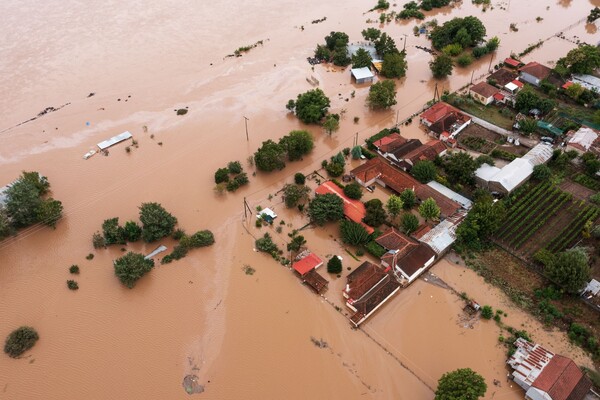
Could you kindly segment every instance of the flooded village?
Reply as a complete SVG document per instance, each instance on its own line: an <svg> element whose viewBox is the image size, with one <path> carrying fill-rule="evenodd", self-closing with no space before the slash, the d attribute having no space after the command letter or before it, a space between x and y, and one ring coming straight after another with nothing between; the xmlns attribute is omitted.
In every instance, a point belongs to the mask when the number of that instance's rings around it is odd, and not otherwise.
<svg viewBox="0 0 600 400"><path fill-rule="evenodd" d="M280 2L269 6L256 2L181 5L166 1L131 1L123 3L3 4L0 79L5 95L0 100L0 337L7 339L0 362L0 399L147 398L448 399L452 391L463 391L466 399L598 399L600 320L600 119L599 2L595 0L360 2Z"/></svg>

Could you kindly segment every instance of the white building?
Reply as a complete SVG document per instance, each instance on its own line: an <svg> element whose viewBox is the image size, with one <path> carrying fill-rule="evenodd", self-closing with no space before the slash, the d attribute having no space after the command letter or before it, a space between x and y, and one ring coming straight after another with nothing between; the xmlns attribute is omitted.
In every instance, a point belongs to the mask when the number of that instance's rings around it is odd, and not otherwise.
<svg viewBox="0 0 600 400"><path fill-rule="evenodd" d="M572 74L572 83L576 83L589 90L594 91L600 93L600 78L591 75L581 74Z"/></svg>
<svg viewBox="0 0 600 400"><path fill-rule="evenodd" d="M600 136L599 132L586 126L582 126L567 142L567 150L574 150L582 154L589 151L592 146L597 142Z"/></svg>

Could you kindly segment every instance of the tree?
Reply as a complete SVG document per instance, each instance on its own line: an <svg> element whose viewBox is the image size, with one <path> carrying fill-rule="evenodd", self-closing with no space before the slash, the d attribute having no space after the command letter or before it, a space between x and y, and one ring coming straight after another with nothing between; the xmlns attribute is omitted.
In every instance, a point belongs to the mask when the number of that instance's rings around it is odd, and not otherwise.
<svg viewBox="0 0 600 400"><path fill-rule="evenodd" d="M486 30L485 27L479 19L475 17L470 16L463 18L454 18L440 26L434 28L430 35L431 37L433 47L439 50L452 43L460 43L464 48L471 47L482 41L486 34Z"/></svg>
<svg viewBox="0 0 600 400"><path fill-rule="evenodd" d="M322 90L317 88L298 95L295 102L291 100L288 105L292 107L291 110L295 110L295 113L301 121L308 124L311 123L317 123L325 116L330 105L330 100L324 93Z"/></svg>
<svg viewBox="0 0 600 400"><path fill-rule="evenodd" d="M394 218L399 215L403 208L404 204L401 198L402 197L396 196L398 195L391 194L388 199L386 203L386 208L389 214Z"/></svg>
<svg viewBox="0 0 600 400"><path fill-rule="evenodd" d="M46 199L41 201L41 202L36 210L36 216L38 221L53 228L55 228L57 222L62 216L63 207L61 202L52 198Z"/></svg>
<svg viewBox="0 0 600 400"><path fill-rule="evenodd" d="M458 369L454 371L446 373L439 379L437 389L435 393L435 400L476 400L485 395L487 388L484 378L468 367L463 369Z"/></svg>
<svg viewBox="0 0 600 400"><path fill-rule="evenodd" d="M309 153L314 147L314 141L312 136L307 130L295 130L280 139L279 143L283 148L287 150L287 154L290 161L300 160L305 155Z"/></svg>
<svg viewBox="0 0 600 400"><path fill-rule="evenodd" d="M383 207L383 203L378 199L372 199L365 203L366 214L364 218L363 217L363 222L368 225L373 227L377 227L384 223L387 217L386 213Z"/></svg>
<svg viewBox="0 0 600 400"><path fill-rule="evenodd" d="M579 84L577 83L572 83L566 90L567 95L573 99L576 100L580 97L585 90L585 88Z"/></svg>
<svg viewBox="0 0 600 400"><path fill-rule="evenodd" d="M496 36L495 36L490 39L487 42L485 46L487 48L488 52L491 52L496 51L499 46L500 42L500 39Z"/></svg>
<svg viewBox="0 0 600 400"><path fill-rule="evenodd" d="M370 53L362 48L359 48L356 52L352 57L352 68L357 68L370 67L372 60Z"/></svg>
<svg viewBox="0 0 600 400"><path fill-rule="evenodd" d="M440 214L440 209L433 198L429 198L423 201L419 207L419 214L426 220L435 220L439 218Z"/></svg>
<svg viewBox="0 0 600 400"><path fill-rule="evenodd" d="M299 172L294 175L294 182L299 185L304 185L306 180L306 179L305 175Z"/></svg>
<svg viewBox="0 0 600 400"><path fill-rule="evenodd" d="M286 148L280 144L276 143L270 139L263 142L261 147L254 153L254 159L257 169L269 172L275 170L282 170L285 166Z"/></svg>
<svg viewBox="0 0 600 400"><path fill-rule="evenodd" d="M473 58L470 54L466 53L465 53L461 55L456 59L457 64L461 67L466 67L473 63Z"/></svg>
<svg viewBox="0 0 600 400"><path fill-rule="evenodd" d="M0 206L0 240L2 240L7 237L13 232L8 215L6 211L3 207Z"/></svg>
<svg viewBox="0 0 600 400"><path fill-rule="evenodd" d="M200 230L190 236L189 245L188 247L195 248L210 246L215 243L214 234L209 230Z"/></svg>
<svg viewBox="0 0 600 400"><path fill-rule="evenodd" d="M220 168L215 172L214 177L215 183L218 184L224 182L228 182L229 180L229 170L226 168Z"/></svg>
<svg viewBox="0 0 600 400"><path fill-rule="evenodd" d="M344 194L351 199L358 200L362 197L363 193L362 187L356 182L352 182L344 187Z"/></svg>
<svg viewBox="0 0 600 400"><path fill-rule="evenodd" d="M551 262L545 267L544 271L548 278L560 285L568 292L576 295L590 279L590 274L589 257L587 253L583 248L576 247L557 254Z"/></svg>
<svg viewBox="0 0 600 400"><path fill-rule="evenodd" d="M381 74L382 75L388 78L400 78L405 76L407 68L407 64L404 53L393 52L384 55L383 60Z"/></svg>
<svg viewBox="0 0 600 400"><path fill-rule="evenodd" d="M151 203L143 203L140 207L140 220L142 224L142 239L146 242L151 242L162 238L171 235L177 222L177 218L172 215L163 208L161 204L153 202Z"/></svg>
<svg viewBox="0 0 600 400"><path fill-rule="evenodd" d="M325 121L323 123L323 127L327 133L327 134L331 135L334 132L338 130L340 125L339 122L340 117L339 114L329 114L325 117Z"/></svg>
<svg viewBox="0 0 600 400"><path fill-rule="evenodd" d="M396 86L394 81L390 80L384 80L386 81L381 81L374 84L370 87L369 92L367 99L367 105L372 109L387 109L396 104Z"/></svg>
<svg viewBox="0 0 600 400"><path fill-rule="evenodd" d="M598 19L600 18L600 8L598 7L594 7L590 12L590 13L587 18L587 23L590 24L594 22Z"/></svg>
<svg viewBox="0 0 600 400"><path fill-rule="evenodd" d="M26 326L21 326L10 333L6 339L4 347L4 352L12 358L17 358L26 351L33 347L39 338L38 334L34 328Z"/></svg>
<svg viewBox="0 0 600 400"><path fill-rule="evenodd" d="M370 41L370 42L374 42L381 36L381 32L379 29L373 28L366 28L368 29L362 31L361 33L364 39Z"/></svg>
<svg viewBox="0 0 600 400"><path fill-rule="evenodd" d="M434 58L434 60L429 63L430 68L433 74L434 78L441 79L446 77L452 74L453 65L452 60L448 55L442 53Z"/></svg>
<svg viewBox="0 0 600 400"><path fill-rule="evenodd" d="M238 174L242 172L243 170L243 168L240 162L238 161L231 161L233 162L229 162L227 166L228 171L233 174Z"/></svg>
<svg viewBox="0 0 600 400"><path fill-rule="evenodd" d="M487 305L486 305L482 307L481 314L482 318L490 320L493 316L493 310L491 306Z"/></svg>
<svg viewBox="0 0 600 400"><path fill-rule="evenodd" d="M575 48L568 52L564 60L564 63L571 73L582 74L591 74L596 69L600 67L600 49L595 46L589 45L588 44Z"/></svg>
<svg viewBox="0 0 600 400"><path fill-rule="evenodd" d="M347 48L345 47L339 47L338 49L337 47L332 58L333 64L337 66L341 66L345 67L351 63L351 59L348 55Z"/></svg>
<svg viewBox="0 0 600 400"><path fill-rule="evenodd" d="M522 113L527 114L531 109L536 108L540 102L540 98L530 87L526 86L525 88L517 93L515 105L515 109Z"/></svg>
<svg viewBox="0 0 600 400"><path fill-rule="evenodd" d="M328 262L327 265L327 269L328 273L338 274L342 272L342 263L338 256L334 255Z"/></svg>
<svg viewBox="0 0 600 400"><path fill-rule="evenodd" d="M375 48L377 53L380 57L384 58L386 54L395 53L399 53L397 48L393 39L384 32L380 37L375 43Z"/></svg>
<svg viewBox="0 0 600 400"><path fill-rule="evenodd" d="M533 175L532 173L533 178L539 181L544 181L550 178L552 174L552 172L550 168L545 164L541 164L533 167Z"/></svg>
<svg viewBox="0 0 600 400"><path fill-rule="evenodd" d="M524 118L523 120L519 121L519 126L521 131L526 134L529 135L534 132L537 128L537 121L532 118Z"/></svg>
<svg viewBox="0 0 600 400"><path fill-rule="evenodd" d="M448 176L448 178L452 183L471 184L474 182L474 175L475 171L478 167L477 164L471 155L465 152L456 152L445 159L444 168Z"/></svg>
<svg viewBox="0 0 600 400"><path fill-rule="evenodd" d="M491 166L495 166L495 161L491 156L484 154L482 154L475 159L475 164L476 162L477 167L479 167L484 164L487 164Z"/></svg>
<svg viewBox="0 0 600 400"><path fill-rule="evenodd" d="M370 235L367 231L364 226L360 224L353 221L345 220L340 221L340 234L343 242L353 246L357 246L365 244L371 239Z"/></svg>
<svg viewBox="0 0 600 400"><path fill-rule="evenodd" d="M290 251L298 252L302 246L304 246L306 243L305 237L301 235L297 235L292 238L291 242L287 244L287 250Z"/></svg>
<svg viewBox="0 0 600 400"><path fill-rule="evenodd" d="M33 224L38 221L37 211L42 202L39 196L39 190L34 184L27 180L20 178L6 190L6 210L15 228L25 227Z"/></svg>
<svg viewBox="0 0 600 400"><path fill-rule="evenodd" d="M470 46L472 42L471 36L466 29L465 27L461 28L457 31L453 41L454 43L452 44L458 44L463 48L471 47ZM446 47L449 45L445 46Z"/></svg>
<svg viewBox="0 0 600 400"><path fill-rule="evenodd" d="M362 150L361 146L357 146L354 146L351 150L352 159L357 160L361 158L362 154Z"/></svg>
<svg viewBox="0 0 600 400"><path fill-rule="evenodd" d="M102 227L103 234L106 245L119 244L126 244L125 237L123 228L119 226L118 217L114 217L116 218L107 219L103 222Z"/></svg>
<svg viewBox="0 0 600 400"><path fill-rule="evenodd" d="M332 31L329 35L325 37L326 45L329 50L335 50L341 47L346 47L349 41L349 38L347 34L343 32L336 32Z"/></svg>
<svg viewBox="0 0 600 400"><path fill-rule="evenodd" d="M415 192L411 189L406 189L400 194L400 198L402 199L404 205L404 209L410 209L416 204L417 200Z"/></svg>
<svg viewBox="0 0 600 400"><path fill-rule="evenodd" d="M423 183L429 182L433 180L437 177L437 169L435 165L432 161L426 160L417 161L410 171L410 174L418 180Z"/></svg>
<svg viewBox="0 0 600 400"><path fill-rule="evenodd" d="M489 236L499 228L505 217L506 211L504 204L502 201L494 202L492 196L488 194L477 198L473 204L472 208L463 222L457 229L457 239L462 245L475 250L481 249L488 241Z"/></svg>
<svg viewBox="0 0 600 400"><path fill-rule="evenodd" d="M419 223L418 218L413 214L409 212L404 214L403 215L401 221L401 225L404 232L408 235L417 230Z"/></svg>
<svg viewBox="0 0 600 400"><path fill-rule="evenodd" d="M134 221L127 221L124 226L123 230L123 234L126 241L129 242L134 242L139 241L142 235L142 228Z"/></svg>
<svg viewBox="0 0 600 400"><path fill-rule="evenodd" d="M590 152L585 152L581 157L582 162L587 174L591 176L594 176L599 170L600 172L600 161L594 154Z"/></svg>
<svg viewBox="0 0 600 400"><path fill-rule="evenodd" d="M284 200L287 208L291 208L296 206L300 200L307 197L310 192L310 188L306 186L302 185L296 185L286 184L283 189L284 195Z"/></svg>
<svg viewBox="0 0 600 400"><path fill-rule="evenodd" d="M329 221L337 221L341 219L344 214L343 200L338 196L334 194L328 193L329 194L318 195L309 203L308 213L312 221L319 225L323 225Z"/></svg>
<svg viewBox="0 0 600 400"><path fill-rule="evenodd" d="M133 288L138 280L147 273L154 267L154 261L151 259L145 259L143 254L129 252L122 257L115 260L114 264L115 274L118 278L120 282L129 288Z"/></svg>

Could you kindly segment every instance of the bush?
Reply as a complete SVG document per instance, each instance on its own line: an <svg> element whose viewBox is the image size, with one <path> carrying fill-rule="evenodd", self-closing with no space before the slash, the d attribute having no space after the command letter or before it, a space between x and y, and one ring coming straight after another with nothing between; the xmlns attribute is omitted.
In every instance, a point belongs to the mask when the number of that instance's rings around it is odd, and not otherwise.
<svg viewBox="0 0 600 400"><path fill-rule="evenodd" d="M176 229L172 235L172 237L173 239L178 241L182 239L182 238L186 236L185 231L182 229Z"/></svg>
<svg viewBox="0 0 600 400"><path fill-rule="evenodd" d="M142 223L142 239L146 242L152 242L172 234L177 223L177 218L172 215L163 208L161 204L157 203L143 203L140 207L140 220Z"/></svg>
<svg viewBox="0 0 600 400"><path fill-rule="evenodd" d="M26 326L22 326L10 333L5 342L4 351L7 354L12 358L16 358L33 347L39 338L38 334L34 328Z"/></svg>
<svg viewBox="0 0 600 400"><path fill-rule="evenodd" d="M260 238L255 241L255 245L258 250L269 254L275 258L278 254L278 246L273 242L271 237L269 233L265 233L262 238Z"/></svg>
<svg viewBox="0 0 600 400"><path fill-rule="evenodd" d="M351 199L358 200L362 197L363 193L362 187L356 182L352 182L344 187L344 194Z"/></svg>
<svg viewBox="0 0 600 400"><path fill-rule="evenodd" d="M203 247L207 246L212 245L215 241L213 233L209 230L202 230L193 234L190 238L190 246L193 248Z"/></svg>
<svg viewBox="0 0 600 400"><path fill-rule="evenodd" d="M484 307L483 305L481 312L481 316L485 319L491 319L493 316L493 310L491 306L487 305L485 305Z"/></svg>
<svg viewBox="0 0 600 400"><path fill-rule="evenodd" d="M381 258L386 252L385 248L384 248L376 242L374 241L370 241L364 246L367 251L375 257L377 258Z"/></svg>
<svg viewBox="0 0 600 400"><path fill-rule="evenodd" d="M457 64L461 67L466 67L473 63L473 58L470 54L466 54L466 53L457 58L456 60Z"/></svg>
<svg viewBox="0 0 600 400"><path fill-rule="evenodd" d="M142 254L130 252L124 256L114 261L115 276L117 276L121 283L129 288L133 288L138 280L147 273L154 267L154 261L151 259L146 260Z"/></svg>
<svg viewBox="0 0 600 400"><path fill-rule="evenodd" d="M355 246L361 245L366 243L370 240L370 236L364 226L360 224L353 221L346 220L342 220L340 224L340 232L342 240L345 243Z"/></svg>
<svg viewBox="0 0 600 400"><path fill-rule="evenodd" d="M306 178L305 178L304 174L300 173L296 173L294 176L294 182L299 185L304 185L305 183Z"/></svg>
<svg viewBox="0 0 600 400"><path fill-rule="evenodd" d="M123 228L119 226L118 217L105 220L102 225L102 229L106 245L117 244L125 244L125 234Z"/></svg>
<svg viewBox="0 0 600 400"><path fill-rule="evenodd" d="M327 269L328 273L338 274L341 273L343 268L342 263L338 256L334 255L328 262L327 265Z"/></svg>
<svg viewBox="0 0 600 400"><path fill-rule="evenodd" d="M97 232L93 234L92 241L93 246L95 249L102 248L106 246L106 243L104 237L98 232Z"/></svg>
<svg viewBox="0 0 600 400"><path fill-rule="evenodd" d="M229 170L226 168L220 168L215 172L214 179L216 184L229 181Z"/></svg>
<svg viewBox="0 0 600 400"><path fill-rule="evenodd" d="M177 115L179 116L187 114L188 110L184 108L180 109L179 108L176 112Z"/></svg>
<svg viewBox="0 0 600 400"><path fill-rule="evenodd" d="M127 221L123 229L124 237L127 242L135 242L139 240L140 240L142 233L142 228L134 221Z"/></svg>
<svg viewBox="0 0 600 400"><path fill-rule="evenodd" d="M233 162L229 162L227 168L231 174L238 174L242 172L243 170L241 163L238 161L231 161Z"/></svg>
<svg viewBox="0 0 600 400"><path fill-rule="evenodd" d="M68 289L73 290L78 290L78 283L76 281L72 280L67 280L67 285Z"/></svg>
<svg viewBox="0 0 600 400"><path fill-rule="evenodd" d="M79 274L80 270L78 265L72 265L71 267L70 265L69 272L72 274Z"/></svg>
<svg viewBox="0 0 600 400"><path fill-rule="evenodd" d="M336 162L329 162L325 167L325 169L330 176L333 177L338 177L342 175L344 171L344 165Z"/></svg>
<svg viewBox="0 0 600 400"><path fill-rule="evenodd" d="M461 53L463 49L461 45L457 43L453 43L446 46L442 49L442 52L452 57L457 56Z"/></svg>

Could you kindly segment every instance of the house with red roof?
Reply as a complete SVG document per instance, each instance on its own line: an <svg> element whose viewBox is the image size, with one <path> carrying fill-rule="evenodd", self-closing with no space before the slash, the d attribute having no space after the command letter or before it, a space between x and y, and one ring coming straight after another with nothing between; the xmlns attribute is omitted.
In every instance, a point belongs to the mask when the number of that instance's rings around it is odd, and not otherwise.
<svg viewBox="0 0 600 400"><path fill-rule="evenodd" d="M469 90L469 94L477 101L484 105L488 105L494 101L494 96L500 92L497 88L491 85L486 82L480 82L475 85L471 86Z"/></svg>
<svg viewBox="0 0 600 400"><path fill-rule="evenodd" d="M397 279L407 285L411 283L433 264L436 259L436 253L426 244L418 241L416 245L398 250L390 250L380 258L382 266L392 269Z"/></svg>
<svg viewBox="0 0 600 400"><path fill-rule="evenodd" d="M518 68L518 67L523 64L519 61L512 58L507 58L504 60L504 64L509 67L512 68Z"/></svg>
<svg viewBox="0 0 600 400"><path fill-rule="evenodd" d="M530 62L524 66L519 69L520 77L521 80L531 84L540 87L541 81L549 77L552 71L550 68L537 62Z"/></svg>
<svg viewBox="0 0 600 400"><path fill-rule="evenodd" d="M400 290L400 285L394 277L385 269L372 263L365 261L347 276L347 283L342 295L347 299L346 306L354 312L350 319L353 324L357 327L368 318L387 301Z"/></svg>
<svg viewBox="0 0 600 400"><path fill-rule="evenodd" d="M513 370L512 375L513 380L526 391L525 398L532 400L584 400L590 391L592 383L572 360L566 357L555 354L545 349L538 344L534 344L519 337L514 343L516 350L507 362Z"/></svg>
<svg viewBox="0 0 600 400"><path fill-rule="evenodd" d="M394 142L397 147L407 141L407 139L402 137L399 133L394 132L380 139L373 142L373 144L377 150L380 154L384 154L391 146L390 145Z"/></svg>
<svg viewBox="0 0 600 400"><path fill-rule="evenodd" d="M318 294L320 294L328 288L328 281L317 272L316 269L323 265L323 261L315 254L307 250L305 250L296 256L295 260L292 265L292 267L296 272L301 281Z"/></svg>
<svg viewBox="0 0 600 400"><path fill-rule="evenodd" d="M440 140L435 139L429 141L426 143L408 153L404 156L403 160L407 163L412 167L416 162L421 161L432 161L438 156L442 157L446 154L448 147Z"/></svg>
<svg viewBox="0 0 600 400"><path fill-rule="evenodd" d="M452 138L456 137L463 129L471 123L471 118L454 107L444 102L438 102L422 113L420 117L420 122L429 129L431 135L437 138L439 138L443 131L449 132Z"/></svg>
<svg viewBox="0 0 600 400"><path fill-rule="evenodd" d="M327 181L317 187L315 191L317 195L330 194L334 194L341 198L343 201L344 216L348 219L362 225L366 229L368 233L373 233L374 229L361 221L366 215L366 210L364 205L361 201L348 198L340 187L331 181Z"/></svg>

